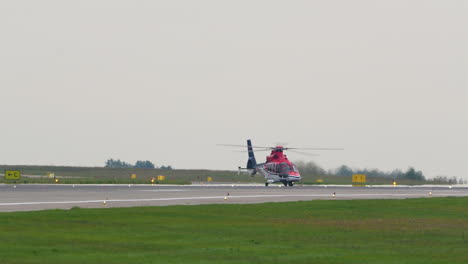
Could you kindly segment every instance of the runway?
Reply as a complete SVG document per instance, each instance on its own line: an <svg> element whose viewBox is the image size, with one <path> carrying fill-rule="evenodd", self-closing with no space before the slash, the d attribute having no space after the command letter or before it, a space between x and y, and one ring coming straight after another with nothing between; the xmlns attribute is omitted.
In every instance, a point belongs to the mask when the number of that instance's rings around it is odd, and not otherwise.
<svg viewBox="0 0 468 264"><path fill-rule="evenodd" d="M53 209L69 209L73 207L90 208L101 208L147 206L187 205L208 204L237 204L275 202L343 199L348 200L359 199L399 199L425 197L429 198L434 197L468 196L468 186L374 186L362 187L340 186L299 186L287 187L276 185L265 186L252 184L212 184L190 185L68 185L28 184L22 185L0 184L0 212L25 211Z"/></svg>

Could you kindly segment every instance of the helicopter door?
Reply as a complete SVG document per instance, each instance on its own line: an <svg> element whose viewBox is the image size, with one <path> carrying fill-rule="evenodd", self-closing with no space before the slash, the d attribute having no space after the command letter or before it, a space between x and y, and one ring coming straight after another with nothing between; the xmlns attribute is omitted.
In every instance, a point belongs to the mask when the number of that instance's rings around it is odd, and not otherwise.
<svg viewBox="0 0 468 264"><path fill-rule="evenodd" d="M274 173L275 167L274 169L274 164L270 163L267 163L265 167L268 172L270 173Z"/></svg>

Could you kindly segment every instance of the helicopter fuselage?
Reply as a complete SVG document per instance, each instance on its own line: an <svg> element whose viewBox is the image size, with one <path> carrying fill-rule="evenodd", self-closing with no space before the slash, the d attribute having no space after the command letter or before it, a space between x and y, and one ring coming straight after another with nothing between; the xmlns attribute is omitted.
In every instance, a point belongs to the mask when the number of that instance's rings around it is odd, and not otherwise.
<svg viewBox="0 0 468 264"><path fill-rule="evenodd" d="M251 142L251 140L247 140L247 144L249 157L247 164L247 171L250 175L254 175L258 172L264 176L266 180L265 185L267 186L271 183L281 182L286 186L292 186L296 182L301 181L301 177L299 172L297 168L287 157L283 152L285 148L281 146L271 148L271 154L266 157L266 162L264 163L257 164ZM238 170L241 170L240 166Z"/></svg>
<svg viewBox="0 0 468 264"><path fill-rule="evenodd" d="M278 146L273 149L271 153L266 159L266 163L258 164L255 169L265 177L267 186L270 183L280 182L286 185L292 186L296 182L300 181L301 177L299 172L297 168L292 162L288 160L286 155L283 154L283 147Z"/></svg>
<svg viewBox="0 0 468 264"><path fill-rule="evenodd" d="M287 186L292 186L294 183L302 180L301 176L297 168L287 157L283 152L285 150L289 150L300 149L280 146L272 147L255 147L261 151L272 149L271 150L271 154L266 157L266 163L257 163L255 158L254 151L251 140L248 138L247 143L248 159L246 168L239 167L239 173L246 172L252 176L258 172L264 176L266 180L265 185L266 187L270 183L280 182ZM304 148L302 149L317 150L344 150L339 148ZM229 146L240 146L238 145L226 145Z"/></svg>

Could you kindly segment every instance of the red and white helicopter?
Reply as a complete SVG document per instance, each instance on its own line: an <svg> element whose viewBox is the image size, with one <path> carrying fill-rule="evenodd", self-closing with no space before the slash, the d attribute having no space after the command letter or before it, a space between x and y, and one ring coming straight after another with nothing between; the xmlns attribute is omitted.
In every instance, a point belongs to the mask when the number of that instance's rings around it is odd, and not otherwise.
<svg viewBox="0 0 468 264"><path fill-rule="evenodd" d="M289 160L283 152L285 150L305 149L312 150L343 150L338 148L287 148L282 146L270 147L255 147L256 149L260 149L260 151L271 150L271 154L266 157L266 163L257 163L255 157L253 147L250 139L247 140L248 159L246 168L239 167L239 173L245 172L253 176L258 172L266 178L265 186L267 186L271 183L281 182L286 186L293 186L294 183L302 180L301 176L295 164ZM226 146L240 146L238 145L223 145ZM305 153L298 152L298 153L305 154Z"/></svg>

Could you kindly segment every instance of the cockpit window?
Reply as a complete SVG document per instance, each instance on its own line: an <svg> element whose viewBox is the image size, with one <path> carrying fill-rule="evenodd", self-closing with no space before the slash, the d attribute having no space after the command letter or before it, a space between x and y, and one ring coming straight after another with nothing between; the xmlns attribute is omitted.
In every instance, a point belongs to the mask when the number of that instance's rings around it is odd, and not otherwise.
<svg viewBox="0 0 468 264"><path fill-rule="evenodd" d="M288 173L293 170L292 169L289 165L290 164L285 163L281 163L280 166L281 170L279 171L282 173Z"/></svg>
<svg viewBox="0 0 468 264"><path fill-rule="evenodd" d="M290 164L286 163L283 163L279 164L280 169L279 172L281 173L298 172L298 171L297 167L293 164L292 163Z"/></svg>
<svg viewBox="0 0 468 264"><path fill-rule="evenodd" d="M292 164L293 171L295 172L299 172L295 164Z"/></svg>
<svg viewBox="0 0 468 264"><path fill-rule="evenodd" d="M291 164L283 162L283 163L278 164L272 163L266 164L264 167L266 170L277 173L284 173L289 174L289 172L298 172L298 171L297 167L293 164L291 162Z"/></svg>

